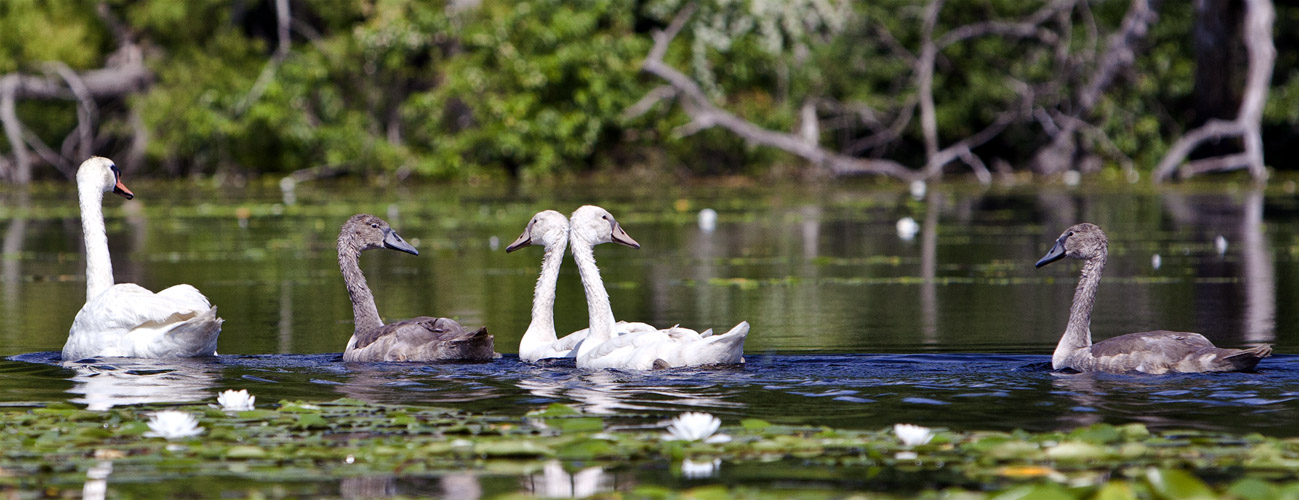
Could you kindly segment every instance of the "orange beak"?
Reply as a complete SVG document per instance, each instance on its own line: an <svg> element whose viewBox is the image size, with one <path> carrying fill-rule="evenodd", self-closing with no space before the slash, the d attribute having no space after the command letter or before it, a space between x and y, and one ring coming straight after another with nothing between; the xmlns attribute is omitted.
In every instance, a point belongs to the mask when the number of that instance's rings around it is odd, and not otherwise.
<svg viewBox="0 0 1299 500"><path fill-rule="evenodd" d="M129 200L133 199L134 195L132 191L127 188L121 181L119 176L114 187L113 192L120 195Z"/></svg>

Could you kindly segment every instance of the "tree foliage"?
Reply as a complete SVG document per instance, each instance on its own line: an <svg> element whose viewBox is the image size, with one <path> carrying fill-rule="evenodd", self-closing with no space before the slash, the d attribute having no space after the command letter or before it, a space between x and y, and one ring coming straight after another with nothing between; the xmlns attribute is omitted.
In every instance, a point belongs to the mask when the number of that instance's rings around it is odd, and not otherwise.
<svg viewBox="0 0 1299 500"><path fill-rule="evenodd" d="M919 169L928 160L914 63L926 42L926 5L909 1L777 0L491 0L443 3L420 0L289 0L289 46L278 40L277 1L163 0L11 0L0 4L0 74L52 75L52 60L81 71L109 64L123 38L140 44L155 78L146 93L100 103L95 151L114 156L134 137L147 136L146 167L171 174L228 172L252 174L320 167L364 174L450 178L481 176L545 177L644 160L700 173L751 172L792 158L720 130L693 130L687 109L668 103L630 114L661 82L639 71L657 32L688 4L699 9L664 60L699 83L714 104L770 131L811 130L820 145L841 155L890 159ZM1050 114L1068 109L1097 66L1094 55L1119 28L1129 5L1122 1L1078 1L1021 34L977 36L938 47L933 64L933 118L939 147L970 137L1017 109L1023 112L992 139L976 145L974 155L990 163L1026 169L1037 151L1052 141ZM1105 164L1152 168L1172 140L1192 125L1195 57L1190 40L1196 16L1190 3L1160 2L1157 20L1141 42L1137 57L1087 114L1075 160L1093 156ZM1299 53L1285 27L1299 19L1299 9L1277 9L1278 59L1263 130L1273 145L1299 135ZM983 21L1019 23L1056 4L990 0L942 3L931 33L936 39ZM78 125L77 106L71 101L20 100L16 113L32 135L52 145L63 141ZM1268 162L1283 167L1294 154L1272 145ZM10 144L0 140L0 156L12 153Z"/></svg>

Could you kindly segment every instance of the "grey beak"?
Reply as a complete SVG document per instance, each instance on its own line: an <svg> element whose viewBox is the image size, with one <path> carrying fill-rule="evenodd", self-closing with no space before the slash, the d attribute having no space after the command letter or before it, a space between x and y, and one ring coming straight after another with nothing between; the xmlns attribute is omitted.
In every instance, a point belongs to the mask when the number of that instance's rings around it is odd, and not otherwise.
<svg viewBox="0 0 1299 500"><path fill-rule="evenodd" d="M413 246L408 243L395 231L390 228L384 229L384 244L385 248L401 251L415 255L419 255L419 253Z"/></svg>
<svg viewBox="0 0 1299 500"><path fill-rule="evenodd" d="M1040 268L1046 265L1066 257L1065 244L1066 237L1060 237L1055 243L1048 253L1035 263L1035 268Z"/></svg>
<svg viewBox="0 0 1299 500"><path fill-rule="evenodd" d="M621 227L616 221L610 221L612 225L612 229L611 238L613 242L627 246L636 249L640 249L640 244L630 237Z"/></svg>
<svg viewBox="0 0 1299 500"><path fill-rule="evenodd" d="M531 235L532 224L530 222L529 224L522 234L512 243L504 250L509 253L532 244Z"/></svg>

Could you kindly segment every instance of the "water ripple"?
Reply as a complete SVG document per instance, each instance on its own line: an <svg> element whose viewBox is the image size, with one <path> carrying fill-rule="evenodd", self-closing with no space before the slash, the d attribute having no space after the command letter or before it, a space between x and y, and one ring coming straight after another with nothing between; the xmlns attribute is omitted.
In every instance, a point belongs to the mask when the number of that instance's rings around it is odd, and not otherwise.
<svg viewBox="0 0 1299 500"><path fill-rule="evenodd" d="M485 364L344 363L338 354L294 355L241 355L169 361L117 359L62 363L56 351L19 355L0 362L0 405L38 405L54 401L69 401L95 408L151 403L191 402L213 399L219 390L247 388L262 401L293 400L323 401L345 396L372 402L455 407L469 411L520 415L553 403L571 404L591 413L659 419L684 410L711 411L729 421L739 418L760 418L779 423L875 428L901 422L966 430L1059 429L1099 422L1142 422L1153 427L1255 431L1287 436L1299 435L1299 430L1274 415L1299 411L1299 356L1280 355L1263 361L1257 373L1162 375L1066 374L1040 369L1049 364L1048 356L945 353L889 355L752 355L744 368L719 370L676 369L650 372L594 371L574 368L570 359L527 365L511 355Z"/></svg>

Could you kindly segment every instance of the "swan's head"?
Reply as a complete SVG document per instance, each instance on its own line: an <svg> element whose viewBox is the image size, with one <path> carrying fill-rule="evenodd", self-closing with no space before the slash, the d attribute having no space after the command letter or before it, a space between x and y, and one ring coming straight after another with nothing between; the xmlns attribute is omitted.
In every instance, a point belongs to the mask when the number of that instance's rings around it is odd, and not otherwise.
<svg viewBox="0 0 1299 500"><path fill-rule="evenodd" d="M1041 267L1066 257L1077 259L1091 259L1106 254L1108 245L1106 235L1098 226L1090 223L1080 223L1069 228L1058 238L1052 248L1036 263L1035 267Z"/></svg>
<svg viewBox="0 0 1299 500"><path fill-rule="evenodd" d="M366 214L358 214L351 217L343 226L339 238L339 244L340 250L345 247L354 247L364 250L376 248L386 248L418 255L418 251L406 241L381 218Z"/></svg>
<svg viewBox="0 0 1299 500"><path fill-rule="evenodd" d="M89 187L99 192L107 192L111 191L131 200L135 195L120 181L121 172L113 161L104 157L94 156L83 162L78 169L76 178L79 186Z"/></svg>
<svg viewBox="0 0 1299 500"><path fill-rule="evenodd" d="M521 235L505 249L507 253L514 251L527 246L537 245L548 247L553 244L566 244L569 236L569 221L565 216L555 210L545 210L534 215Z"/></svg>
<svg viewBox="0 0 1299 500"><path fill-rule="evenodd" d="M611 214L606 210L600 207L592 205L586 205L576 210L570 218L571 227L570 234L574 240L580 239L592 245L612 242L639 249L640 245L625 232Z"/></svg>

